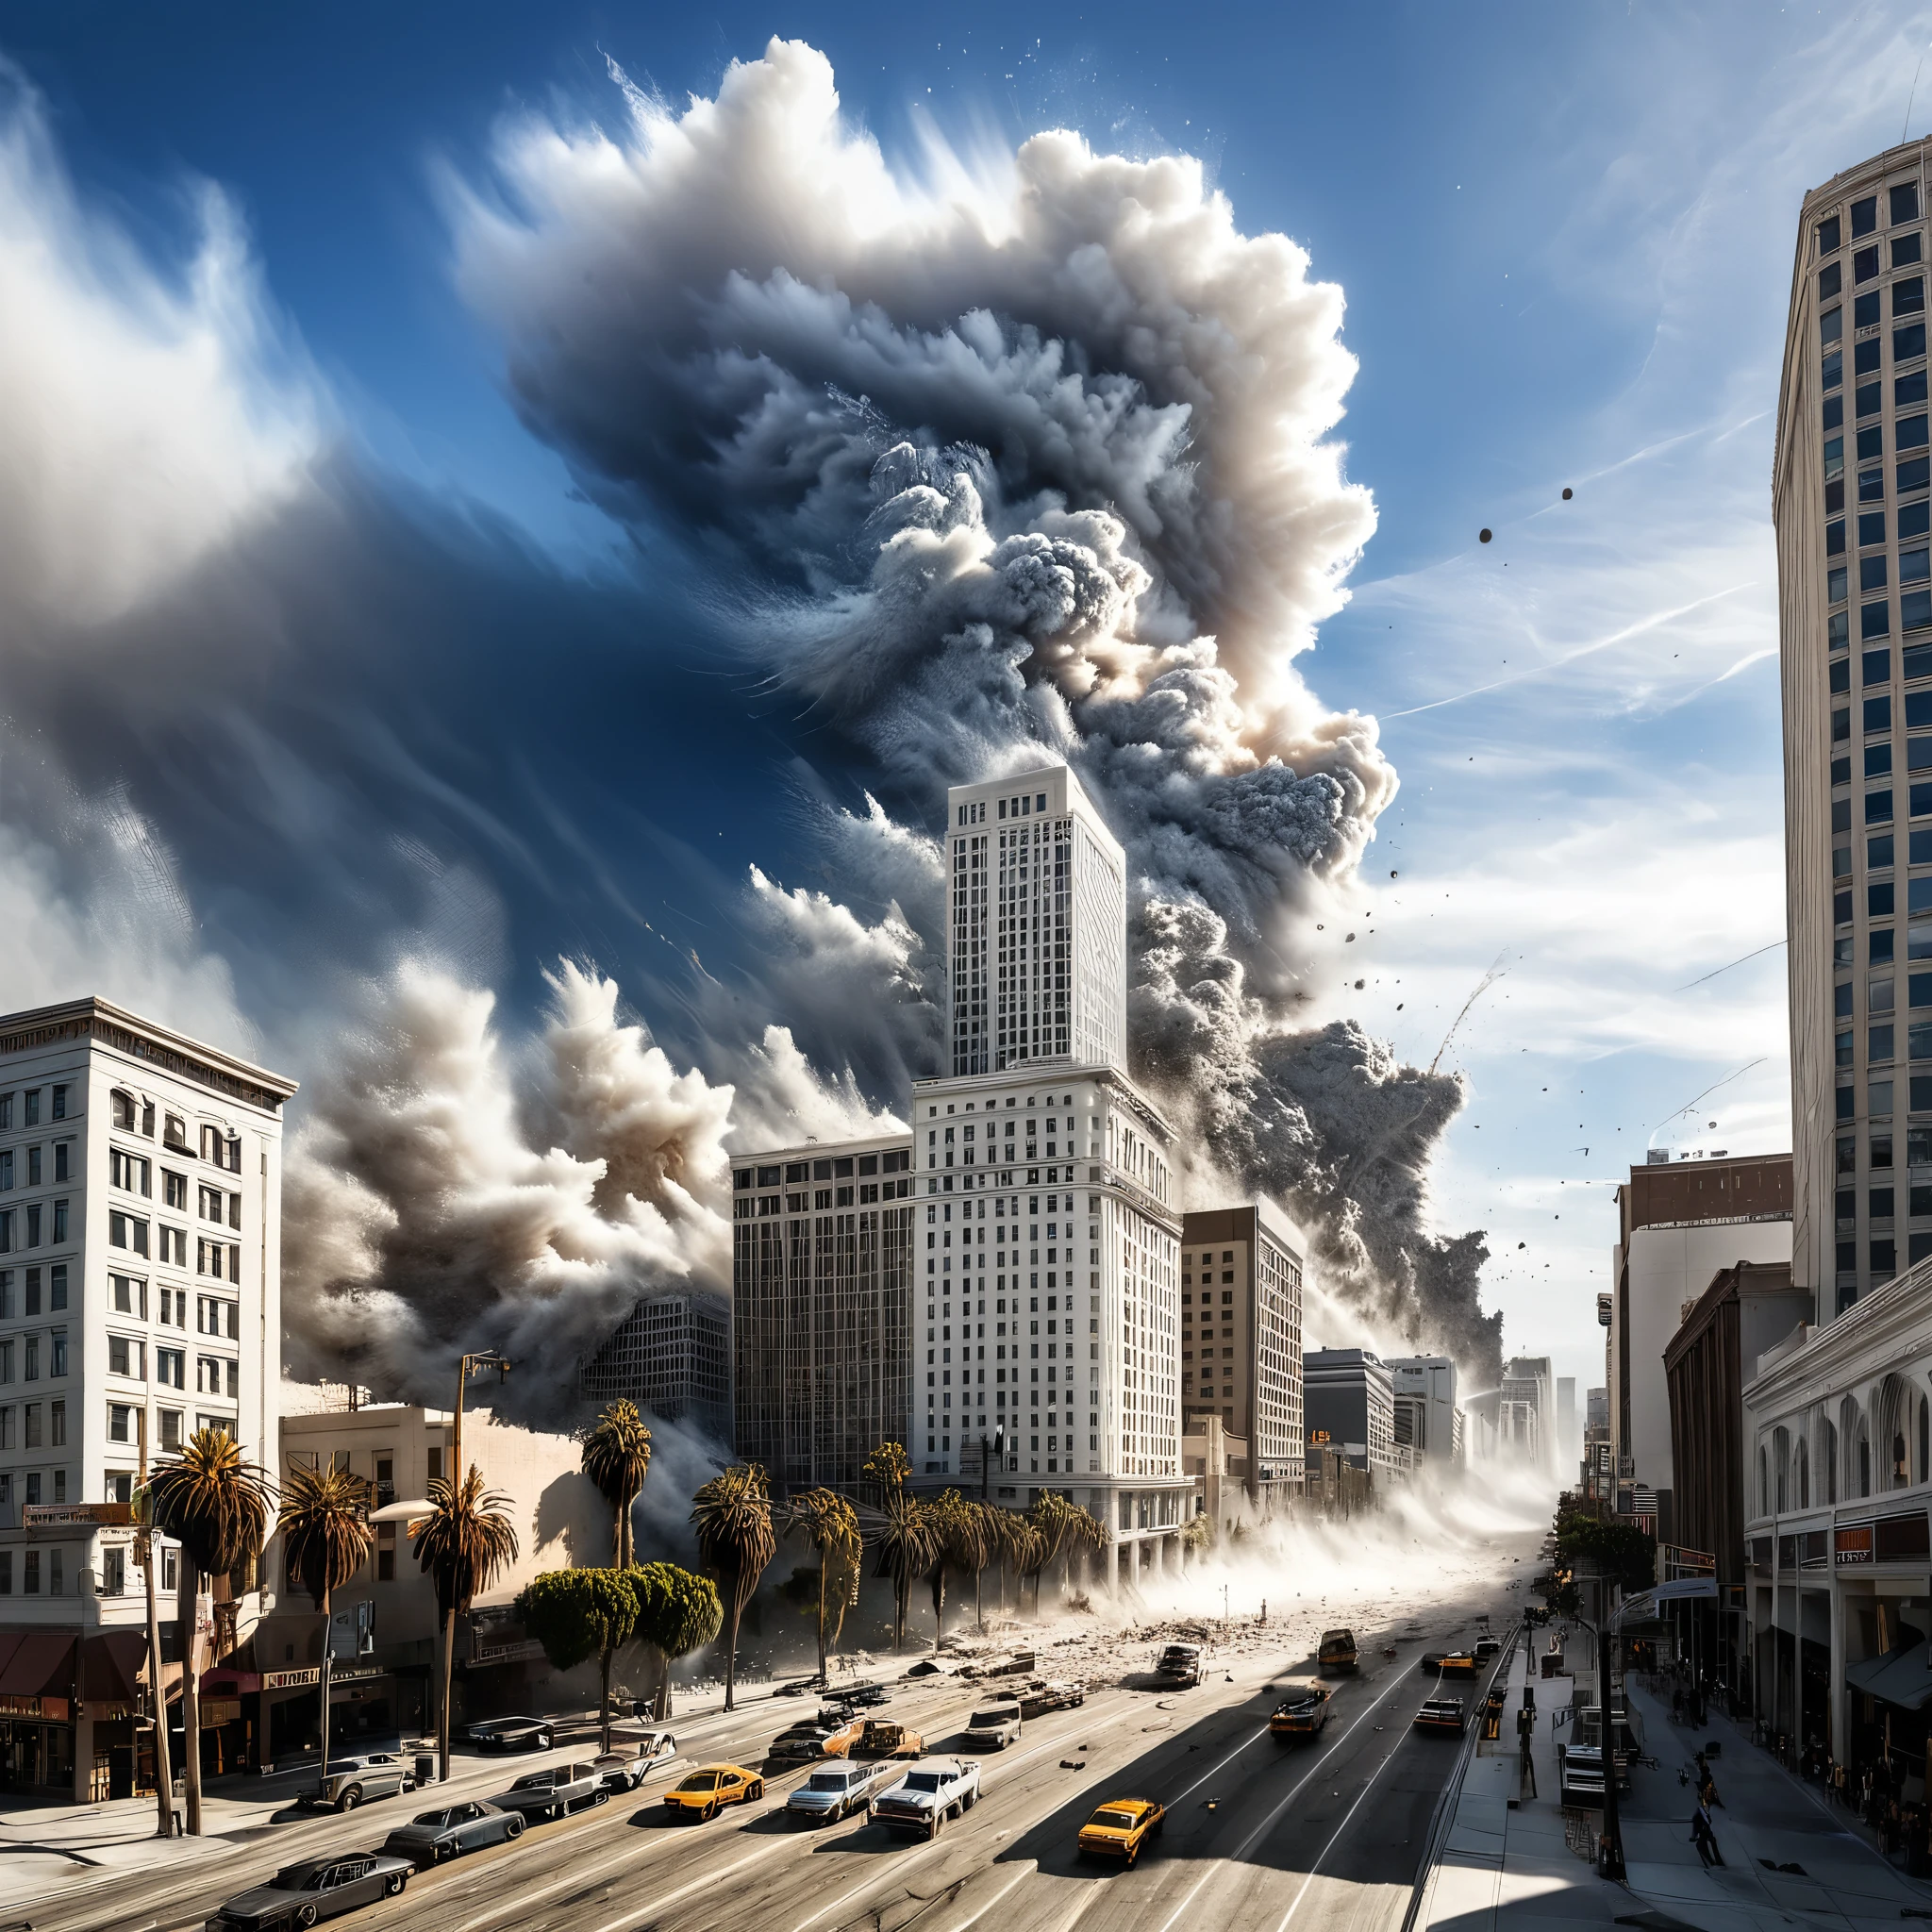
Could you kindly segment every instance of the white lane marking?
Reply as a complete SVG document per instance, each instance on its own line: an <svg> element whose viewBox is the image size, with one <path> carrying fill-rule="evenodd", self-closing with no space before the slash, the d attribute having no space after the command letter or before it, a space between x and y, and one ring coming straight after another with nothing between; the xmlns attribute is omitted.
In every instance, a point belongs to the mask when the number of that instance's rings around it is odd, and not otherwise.
<svg viewBox="0 0 1932 1932"><path fill-rule="evenodd" d="M1005 1886L968 1918L953 1928L953 1932L968 1932L1027 1876L1038 1871L1037 1863L1029 1862L1022 1865Z"/></svg>
<svg viewBox="0 0 1932 1932"><path fill-rule="evenodd" d="M1404 1674L1399 1669L1392 1675L1390 1687L1320 1756L1235 1853L1234 1861L1243 1860L1256 1843L1266 1834L1326 1760L1345 1743L1355 1731L1402 1687ZM1171 1932L1189 1907L1224 1861L1213 1860L1163 1924L1159 1932Z"/></svg>
<svg viewBox="0 0 1932 1932"><path fill-rule="evenodd" d="M1378 1779L1382 1771L1392 1761L1396 1752L1392 1748L1368 1781L1317 1857L1312 1862L1300 1889L1276 1928L1276 1932L1284 1932L1297 1910L1322 1863Z"/></svg>
<svg viewBox="0 0 1932 1932"><path fill-rule="evenodd" d="M793 1928L793 1932L806 1932L822 1918L866 1892L877 1889L882 1876L875 1871L856 1888L824 1907ZM1130 1702L1112 1717L1098 1724L1085 1726L1091 1735L1096 1735L1127 1717L1138 1713L1140 1707ZM1013 1760L1013 1770L1044 1754L1056 1750L1064 1752L1071 1747L1062 1742L1040 1746ZM906 1856L916 1857L921 1855L918 1850ZM926 1850L937 1841L928 1840Z"/></svg>

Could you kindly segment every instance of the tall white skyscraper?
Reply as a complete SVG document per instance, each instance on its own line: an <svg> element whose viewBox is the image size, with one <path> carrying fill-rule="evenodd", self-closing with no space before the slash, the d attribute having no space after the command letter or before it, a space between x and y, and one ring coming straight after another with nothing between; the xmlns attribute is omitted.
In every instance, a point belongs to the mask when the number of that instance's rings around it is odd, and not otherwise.
<svg viewBox="0 0 1932 1932"><path fill-rule="evenodd" d="M25 1628L82 1641L53 1662L36 1724L16 1707L12 1746L24 1783L55 1786L71 1777L75 1797L86 1797L96 1758L135 1741L132 1717L92 1690L50 1694L61 1670L93 1671L105 1641L140 1645L144 1596L129 1513L144 1432L151 1462L202 1426L225 1430L251 1462L277 1468L281 1109L295 1083L92 997L0 1018L0 1633ZM218 1611L218 1641L247 1636L259 1604L250 1579L237 1573L234 1602ZM158 1588L172 1618L178 1570L174 1546L161 1542Z"/></svg>
<svg viewBox="0 0 1932 1932"><path fill-rule="evenodd" d="M1932 1249L1932 460L1928 460L1924 143L1911 142L1859 163L1807 195L1800 216L1772 481L1779 571L1793 1142L1793 1285L1812 1290L1821 1325Z"/></svg>
<svg viewBox="0 0 1932 1932"><path fill-rule="evenodd" d="M1069 1059L1083 1066L1125 1066L1125 856L1068 768L1058 765L950 791L948 852L952 889L948 954L952 1019L951 1067L955 1076L997 1072L1033 1060Z"/></svg>

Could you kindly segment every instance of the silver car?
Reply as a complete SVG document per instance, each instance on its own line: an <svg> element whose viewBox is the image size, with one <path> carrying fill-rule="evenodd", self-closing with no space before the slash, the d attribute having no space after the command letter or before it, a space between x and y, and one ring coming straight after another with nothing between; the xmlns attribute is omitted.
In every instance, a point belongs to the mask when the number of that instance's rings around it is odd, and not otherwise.
<svg viewBox="0 0 1932 1932"><path fill-rule="evenodd" d="M386 1857L405 1858L421 1870L475 1850L518 1839L526 1827L524 1817L484 1801L467 1801L420 1814L408 1824L391 1831L381 1849Z"/></svg>
<svg viewBox="0 0 1932 1932"><path fill-rule="evenodd" d="M801 1824L816 1824L839 1821L855 1811L864 1812L874 1793L897 1781L903 1767L891 1760L875 1762L831 1762L813 1770L806 1781L788 1795L784 1808L786 1816Z"/></svg>
<svg viewBox="0 0 1932 1932"><path fill-rule="evenodd" d="M610 1791L621 1794L638 1789L655 1764L676 1756L675 1737L668 1731L649 1731L637 1740L619 1740L617 1748L594 1757L592 1764Z"/></svg>
<svg viewBox="0 0 1932 1932"><path fill-rule="evenodd" d="M325 1806L345 1812L367 1801L391 1796L415 1790L414 1774L404 1759L395 1754L379 1752L329 1760L315 1785L307 1788L298 1802L308 1806Z"/></svg>

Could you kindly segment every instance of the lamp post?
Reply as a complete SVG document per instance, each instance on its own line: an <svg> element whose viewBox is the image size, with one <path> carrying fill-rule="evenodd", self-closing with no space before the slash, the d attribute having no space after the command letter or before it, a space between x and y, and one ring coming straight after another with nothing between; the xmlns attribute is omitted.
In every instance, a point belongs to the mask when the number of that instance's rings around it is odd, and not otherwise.
<svg viewBox="0 0 1932 1932"><path fill-rule="evenodd" d="M494 1349L461 1356L452 1433L452 1466L448 1489L450 1506L453 1509L463 1483L461 1445L463 1401L468 1379L475 1372L493 1368L499 1373L499 1382L506 1380L512 1363ZM439 1779L444 1783L449 1779L450 1715L456 1617L456 1593L454 1590L445 1618L441 1692L439 1718Z"/></svg>
<svg viewBox="0 0 1932 1932"><path fill-rule="evenodd" d="M135 1410L138 1428L138 1485L142 1494L142 1523L136 1553L143 1571L149 1654L149 1686L155 1710L155 1761L158 1815L157 1835L164 1840L173 1837L172 1774L167 1730L167 1704L163 1675L155 1570L159 1552L145 1492L148 1476L147 1408L144 1403Z"/></svg>

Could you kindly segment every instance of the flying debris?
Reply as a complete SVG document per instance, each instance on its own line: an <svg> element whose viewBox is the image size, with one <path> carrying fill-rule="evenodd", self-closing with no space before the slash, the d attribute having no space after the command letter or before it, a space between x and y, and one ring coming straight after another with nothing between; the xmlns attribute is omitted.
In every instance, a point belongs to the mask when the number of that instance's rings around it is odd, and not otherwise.
<svg viewBox="0 0 1932 1932"><path fill-rule="evenodd" d="M1519 1250L1526 1248L1526 1241L1519 1241Z"/></svg>
<svg viewBox="0 0 1932 1932"><path fill-rule="evenodd" d="M1484 544L1491 543L1492 537L1492 533L1489 528L1485 527L1479 531L1479 541Z"/></svg>
<svg viewBox="0 0 1932 1932"><path fill-rule="evenodd" d="M1574 493L1572 488L1565 486L1560 493L1563 501L1571 501Z"/></svg>
<svg viewBox="0 0 1932 1932"><path fill-rule="evenodd" d="M1354 990L1362 990L1365 985L1365 980L1359 978L1354 982Z"/></svg>

